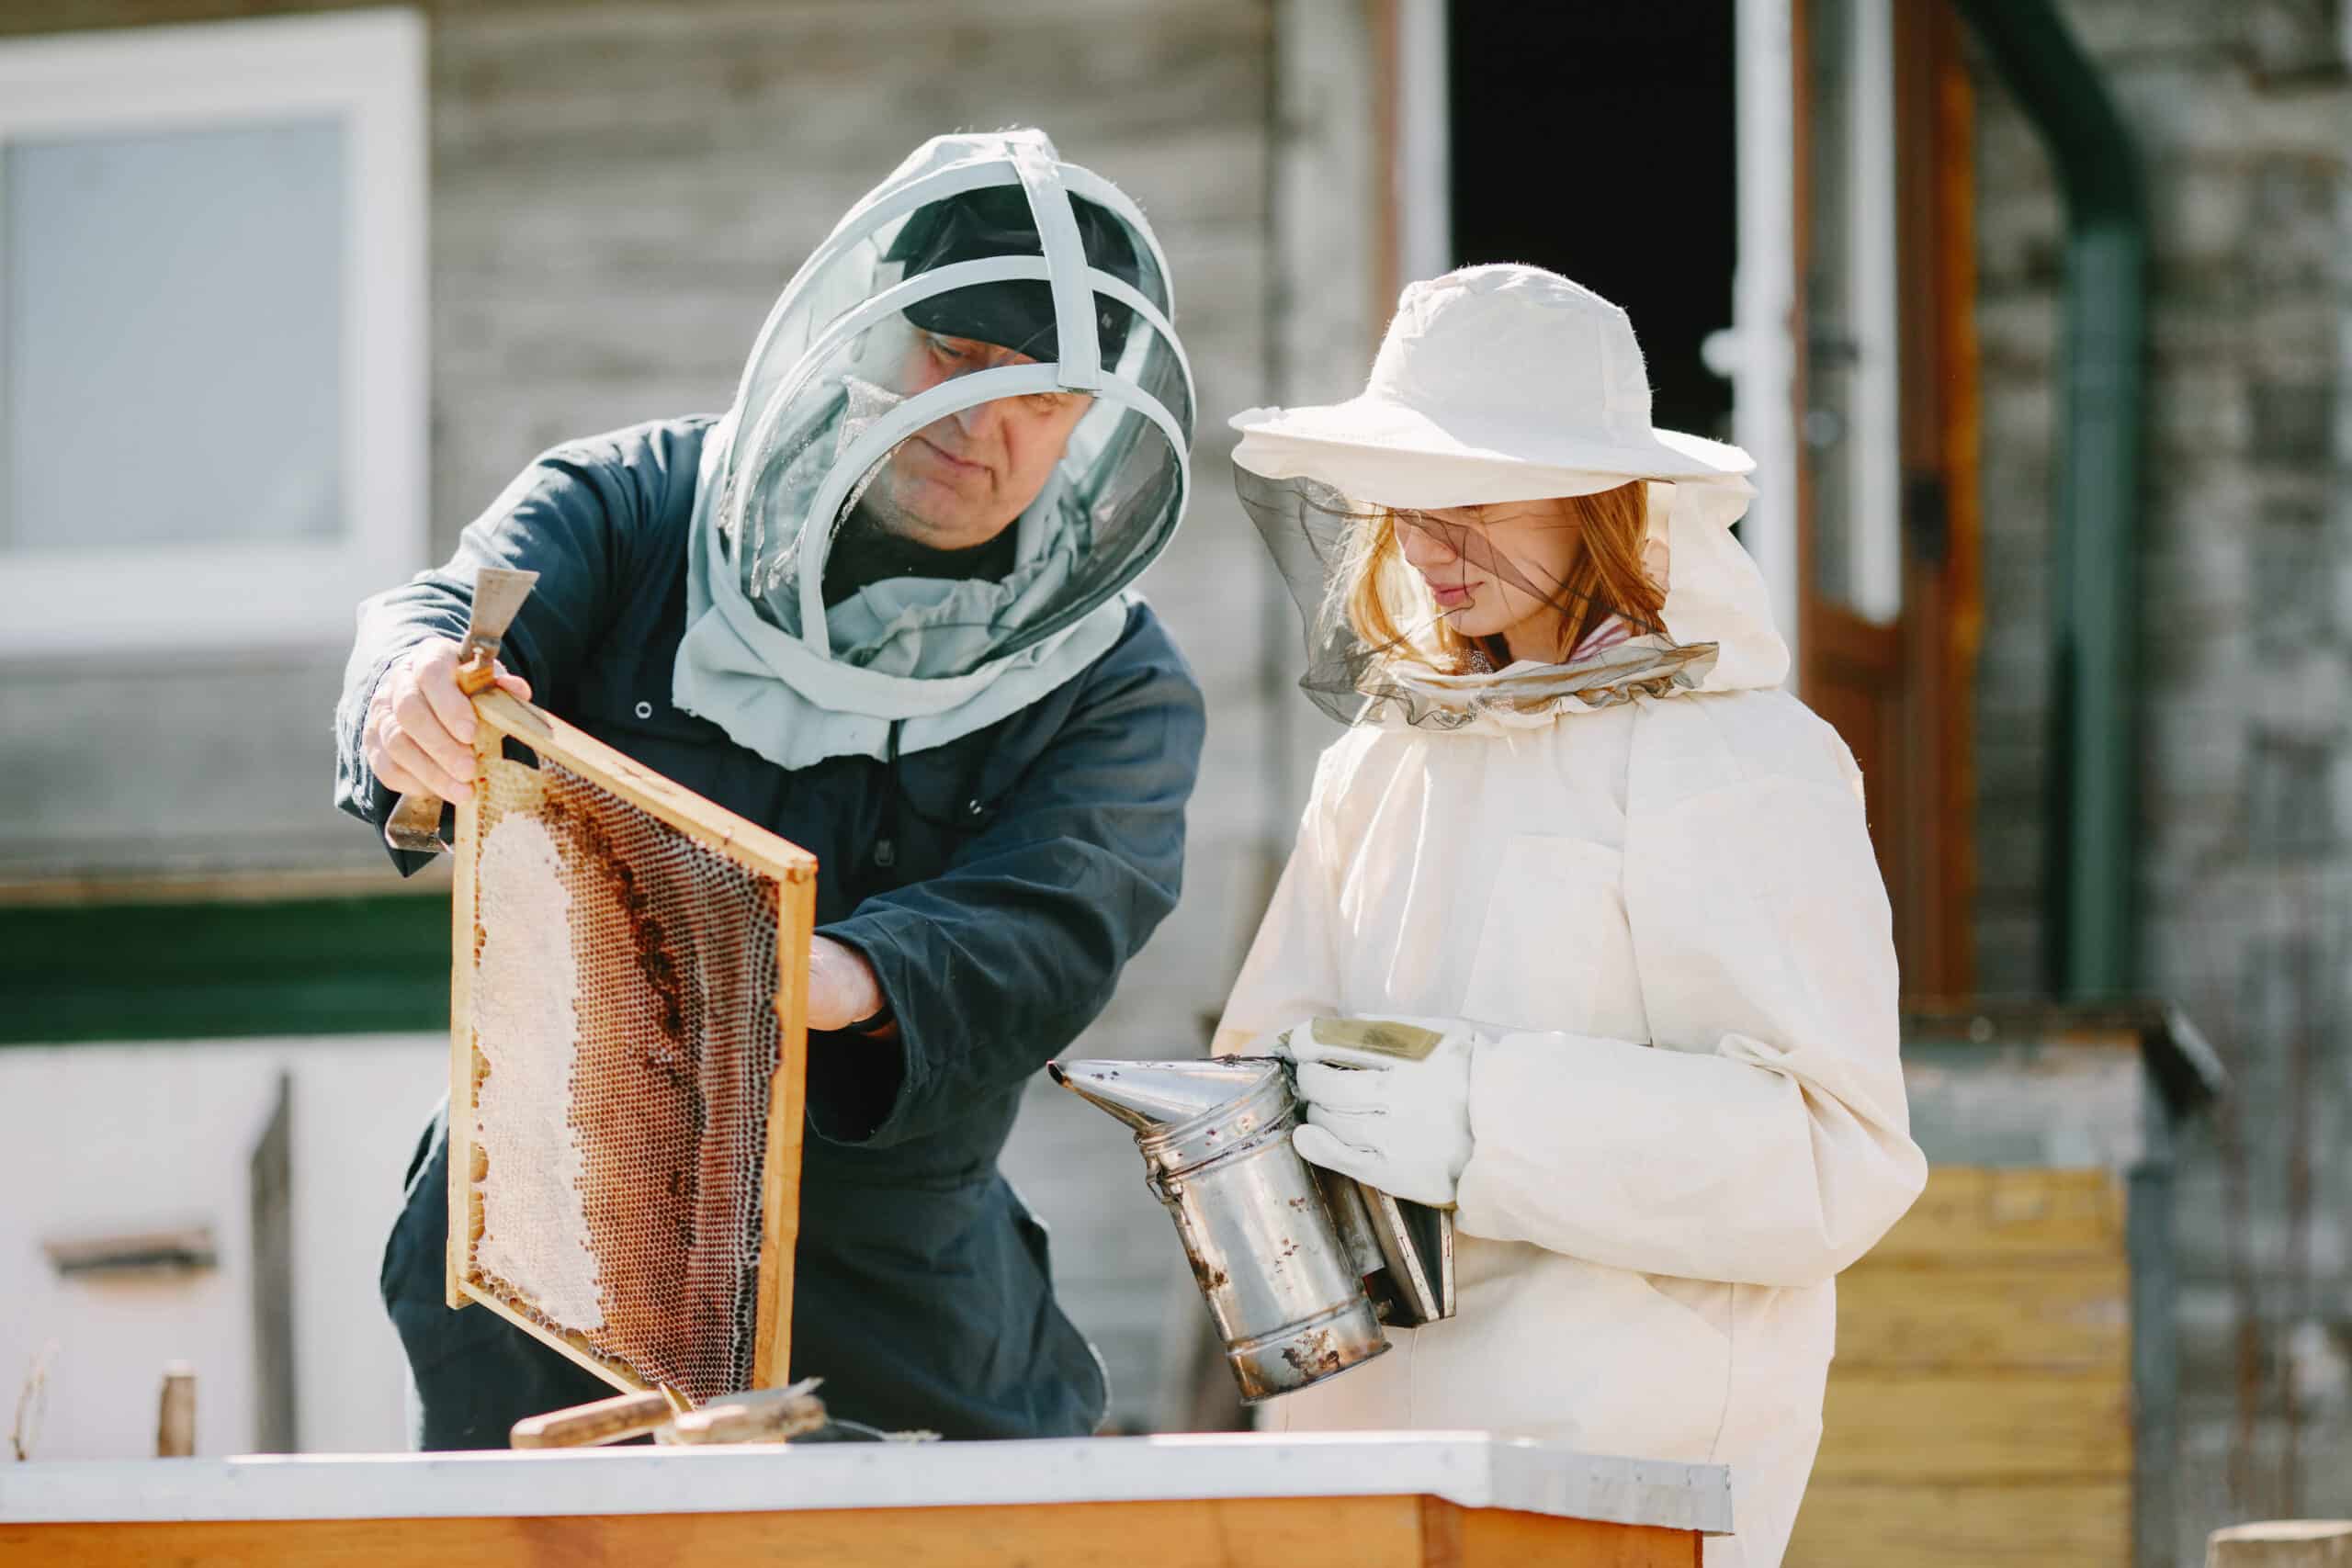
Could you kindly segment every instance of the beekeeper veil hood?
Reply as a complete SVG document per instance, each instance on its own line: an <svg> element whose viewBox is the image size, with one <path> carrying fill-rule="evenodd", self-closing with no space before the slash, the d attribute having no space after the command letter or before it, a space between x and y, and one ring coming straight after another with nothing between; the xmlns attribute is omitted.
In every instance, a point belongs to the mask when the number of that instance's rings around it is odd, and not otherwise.
<svg viewBox="0 0 2352 1568"><path fill-rule="evenodd" d="M1191 372L1174 333L1165 258L1138 209L1106 180L1060 160L1042 132L1022 131L934 138L855 206L798 270L763 326L729 415L707 435L690 546L688 628L675 664L675 700L781 766L800 767L833 755L876 755L943 744L1032 703L1106 652L1125 626L1123 592L1170 538L1187 500L1194 405Z"/></svg>
<svg viewBox="0 0 2352 1568"><path fill-rule="evenodd" d="M1739 448L1653 426L1645 363L1623 310L1557 274L1521 265L1478 265L1407 288L1363 394L1335 405L1245 411L1231 421L1243 435L1234 456L1238 491L1306 616L1309 665L1301 687L1342 722L1397 720L1434 728L1546 721L1553 713L1676 692L1773 686L1786 676L1788 650L1771 625L1766 584L1730 531L1755 491L1745 477L1754 464ZM1597 493L1644 481L1643 570L1664 595L1656 625L1606 624L1555 664L1523 660L1506 668L1451 668L1436 629L1444 618L1426 583L1385 537L1434 536L1481 576L1583 617L1570 588L1504 552L1455 510Z"/></svg>

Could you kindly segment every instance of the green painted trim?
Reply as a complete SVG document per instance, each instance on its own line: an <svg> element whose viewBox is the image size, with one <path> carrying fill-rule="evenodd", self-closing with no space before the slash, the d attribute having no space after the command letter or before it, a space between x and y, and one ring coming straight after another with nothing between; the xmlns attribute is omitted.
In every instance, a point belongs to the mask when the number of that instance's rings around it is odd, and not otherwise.
<svg viewBox="0 0 2352 1568"><path fill-rule="evenodd" d="M0 908L0 1044L446 1030L447 1022L450 953L448 904L444 897L393 895L275 902L40 906Z"/></svg>
<svg viewBox="0 0 2352 1568"><path fill-rule="evenodd" d="M2130 996L2135 978L2137 933L2133 890L2136 853L2137 555L2141 545L2150 233L2145 179L2138 147L2096 63L2080 45L2052 0L1960 0L1960 8L2046 148L2064 194L2067 231L2063 312L2065 334L2058 494L2050 558L2053 721L2045 897L2050 990L2075 1002Z"/></svg>

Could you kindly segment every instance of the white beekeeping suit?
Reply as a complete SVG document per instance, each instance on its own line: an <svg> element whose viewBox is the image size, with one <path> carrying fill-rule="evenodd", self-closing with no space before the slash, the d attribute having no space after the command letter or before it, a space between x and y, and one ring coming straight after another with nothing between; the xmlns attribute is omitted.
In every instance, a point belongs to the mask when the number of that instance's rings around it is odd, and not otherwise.
<svg viewBox="0 0 2352 1568"><path fill-rule="evenodd" d="M1434 1021L1466 1072L1462 1151L1404 1149L1457 1172L1459 1315L1391 1335L1397 1351L1270 1407L1277 1429L1486 1427L1623 1455L1729 1465L1736 1534L1708 1543L1711 1568L1780 1561L1815 1454L1836 1318L1832 1280L1898 1218L1924 1185L1897 1064L1897 979L1887 904L1866 830L1861 780L1844 744L1781 685L1788 664L1759 575L1728 531L1751 494L1739 451L1650 427L1640 355L1622 311L1550 273L1487 266L1408 288L1365 395L1339 406L1241 414L1243 493L1308 613L1311 694L1353 726L1322 758L1295 852L1223 1017L1216 1051L1265 1050L1268 1034L1319 1014ZM1350 531L1377 509L1456 506L1596 492L1636 478L1649 484L1651 577L1667 581L1663 633L1590 639L1564 663L1436 674L1356 641L1332 592Z"/></svg>

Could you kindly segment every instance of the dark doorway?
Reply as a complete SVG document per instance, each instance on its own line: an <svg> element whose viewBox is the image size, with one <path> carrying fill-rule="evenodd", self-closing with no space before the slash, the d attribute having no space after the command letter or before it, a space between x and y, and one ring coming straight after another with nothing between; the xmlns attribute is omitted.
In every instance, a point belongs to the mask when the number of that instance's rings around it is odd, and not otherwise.
<svg viewBox="0 0 2352 1568"><path fill-rule="evenodd" d="M1736 243L1735 27L1733 0L1659 0L1640 6L1453 0L1448 20L1453 247L1457 263L1518 261L1548 267L1576 280L1627 310L1645 352L1657 424L1728 440L1732 388L1702 364L1699 345L1711 332L1730 325Z"/></svg>

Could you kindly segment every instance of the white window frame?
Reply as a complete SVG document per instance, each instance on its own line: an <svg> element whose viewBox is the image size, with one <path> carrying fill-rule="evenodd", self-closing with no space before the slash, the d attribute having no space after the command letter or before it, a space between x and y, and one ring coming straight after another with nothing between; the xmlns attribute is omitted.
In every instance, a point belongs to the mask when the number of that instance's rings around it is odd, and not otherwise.
<svg viewBox="0 0 2352 1568"><path fill-rule="evenodd" d="M427 553L426 209L425 35L419 12L387 8L292 17L126 29L0 41L0 146L16 138L208 130L326 114L345 126L340 536L314 543L244 542L0 554L0 657L337 644L349 639L356 602L415 571Z"/></svg>

